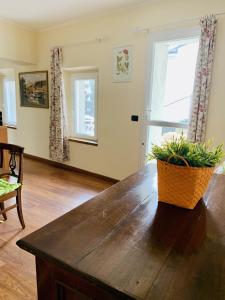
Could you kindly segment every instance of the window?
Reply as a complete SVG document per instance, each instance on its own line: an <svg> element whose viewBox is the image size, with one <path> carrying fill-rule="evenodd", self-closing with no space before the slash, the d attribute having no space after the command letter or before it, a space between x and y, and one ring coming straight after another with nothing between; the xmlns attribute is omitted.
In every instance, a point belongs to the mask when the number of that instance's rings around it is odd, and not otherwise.
<svg viewBox="0 0 225 300"><path fill-rule="evenodd" d="M4 79L3 82L3 118L4 124L12 126L15 126L16 124L16 93L15 80L9 79Z"/></svg>
<svg viewBox="0 0 225 300"><path fill-rule="evenodd" d="M72 122L73 124L72 129L74 138L89 140L93 141L97 141L97 73L82 73L78 74L72 76L73 103L73 118Z"/></svg>
<svg viewBox="0 0 225 300"><path fill-rule="evenodd" d="M146 131L147 135L146 142L146 152L150 152L152 144L160 144L167 138L181 133L186 135L189 122L192 96L193 90L196 66L199 44L199 31L193 30L164 33L154 36L151 42L152 51L150 85L146 110Z"/></svg>

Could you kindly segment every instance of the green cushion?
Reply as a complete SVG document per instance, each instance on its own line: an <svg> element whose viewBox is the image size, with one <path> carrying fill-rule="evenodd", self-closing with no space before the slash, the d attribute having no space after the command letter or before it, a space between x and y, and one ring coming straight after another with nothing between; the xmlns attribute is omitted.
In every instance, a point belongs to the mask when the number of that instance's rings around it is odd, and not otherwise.
<svg viewBox="0 0 225 300"><path fill-rule="evenodd" d="M0 196L4 195L15 190L19 187L22 185L19 183L10 183L7 181L3 179L0 179Z"/></svg>

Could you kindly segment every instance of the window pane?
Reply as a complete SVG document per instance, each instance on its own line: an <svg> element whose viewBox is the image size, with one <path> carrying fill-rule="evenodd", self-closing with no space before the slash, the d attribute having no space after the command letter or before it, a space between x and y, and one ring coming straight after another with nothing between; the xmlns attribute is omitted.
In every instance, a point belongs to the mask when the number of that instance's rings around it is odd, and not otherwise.
<svg viewBox="0 0 225 300"><path fill-rule="evenodd" d="M5 118L4 123L8 125L16 125L16 100L15 81L13 80L4 80L4 120Z"/></svg>
<svg viewBox="0 0 225 300"><path fill-rule="evenodd" d="M169 140L173 138L173 137L177 137L181 135L184 135L184 137L187 137L187 129L185 128L164 127L157 126L149 126L148 128L147 147L147 152L148 154L151 150L153 144L160 145L164 142Z"/></svg>
<svg viewBox="0 0 225 300"><path fill-rule="evenodd" d="M150 116L151 120L158 120L188 124L194 82L199 42L198 38L187 39L178 41L168 41L155 43L154 52L155 50L153 76L153 83L151 97L151 112Z"/></svg>
<svg viewBox="0 0 225 300"><path fill-rule="evenodd" d="M81 79L77 80L77 78L74 82L75 107L75 135L95 137L95 106L96 84L96 80L94 79Z"/></svg>

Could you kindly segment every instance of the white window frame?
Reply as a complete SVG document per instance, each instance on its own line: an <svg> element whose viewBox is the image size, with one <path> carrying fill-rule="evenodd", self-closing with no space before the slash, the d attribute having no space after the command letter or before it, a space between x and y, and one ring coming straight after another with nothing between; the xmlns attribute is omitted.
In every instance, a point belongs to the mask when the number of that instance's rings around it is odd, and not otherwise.
<svg viewBox="0 0 225 300"><path fill-rule="evenodd" d="M73 73L71 76L72 97L72 138L84 140L97 142L98 140L98 73L96 72L82 72L78 73ZM86 135L82 135L77 133L76 128L76 96L74 93L74 80L94 80L95 82L95 113L94 117L95 119L95 125L94 136Z"/></svg>
<svg viewBox="0 0 225 300"><path fill-rule="evenodd" d="M3 93L3 121L4 125L9 126L16 127L17 123L17 105L16 96L17 98L16 91L16 82L15 78L8 77L6 76L7 77L3 77L2 81ZM15 88L14 93L15 91L15 122L9 122L7 112L9 108L8 106L9 104L6 98L5 83L6 81L14 82Z"/></svg>
<svg viewBox="0 0 225 300"><path fill-rule="evenodd" d="M146 84L146 88L144 106L143 116L142 139L141 148L140 167L143 167L145 164L145 156L147 151L148 141L148 130L149 126L170 127L187 129L189 125L185 124L176 122L168 122L160 120L151 120L150 116L151 108L152 104L151 93L153 86L154 60L155 62L155 51L154 47L155 43L160 42L180 40L195 38L200 38L200 27L189 27L191 28L186 28L169 30L156 32L151 33L149 37L148 46L147 69Z"/></svg>

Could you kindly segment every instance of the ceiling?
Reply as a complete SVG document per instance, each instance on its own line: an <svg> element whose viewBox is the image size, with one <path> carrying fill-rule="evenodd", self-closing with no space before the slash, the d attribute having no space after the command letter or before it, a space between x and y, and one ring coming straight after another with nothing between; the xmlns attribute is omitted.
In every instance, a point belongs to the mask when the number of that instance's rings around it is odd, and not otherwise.
<svg viewBox="0 0 225 300"><path fill-rule="evenodd" d="M85 16L90 16L90 15L108 12L112 10L123 8L145 2L154 2L157 0L38 0L0 0L0 17L24 25L33 29L39 30L50 27L65 23L70 21L78 19Z"/></svg>

